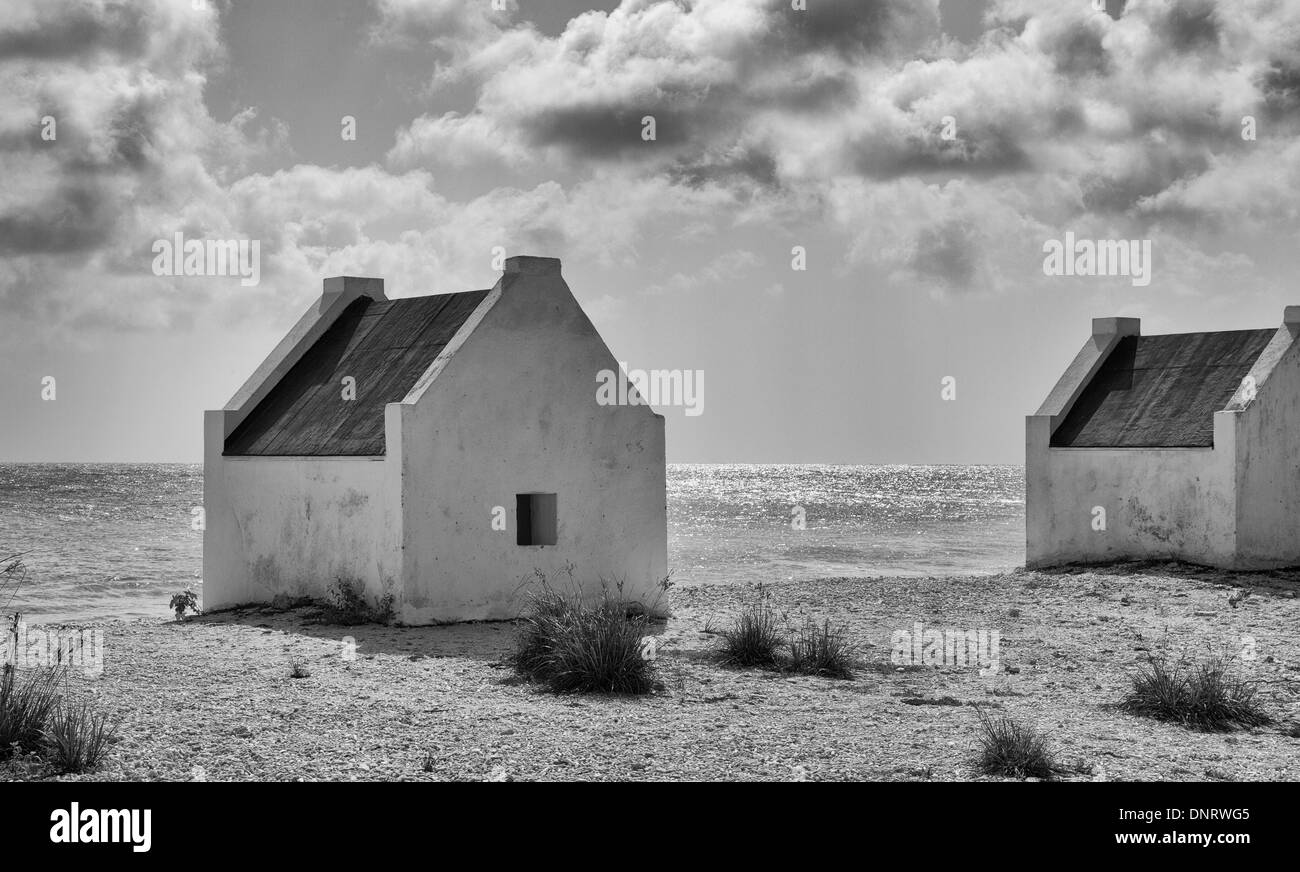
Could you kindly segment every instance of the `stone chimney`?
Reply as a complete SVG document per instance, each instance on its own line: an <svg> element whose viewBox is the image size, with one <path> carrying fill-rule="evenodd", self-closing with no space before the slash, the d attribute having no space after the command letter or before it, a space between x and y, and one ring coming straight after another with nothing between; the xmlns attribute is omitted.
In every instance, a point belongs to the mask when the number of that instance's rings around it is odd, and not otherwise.
<svg viewBox="0 0 1300 872"><path fill-rule="evenodd" d="M339 276L324 278L322 301L323 306L327 306L337 298L344 297L350 301L359 297L364 296L374 300L386 300L384 285L384 279L370 277Z"/></svg>
<svg viewBox="0 0 1300 872"><path fill-rule="evenodd" d="M1140 336L1140 318L1115 317L1092 319L1092 337L1117 337Z"/></svg>
<svg viewBox="0 0 1300 872"><path fill-rule="evenodd" d="M561 261L557 258L521 255L506 258L504 271L506 275L518 274L543 276L548 275L560 276L561 272Z"/></svg>

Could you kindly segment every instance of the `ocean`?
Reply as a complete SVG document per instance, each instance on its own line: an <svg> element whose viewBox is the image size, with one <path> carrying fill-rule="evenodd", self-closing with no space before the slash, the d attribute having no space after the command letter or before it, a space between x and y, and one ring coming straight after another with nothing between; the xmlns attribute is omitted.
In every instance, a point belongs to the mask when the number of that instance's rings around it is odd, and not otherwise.
<svg viewBox="0 0 1300 872"><path fill-rule="evenodd" d="M998 572L1024 564L1023 469L1017 466L887 466L670 464L667 481L669 566L674 582L729 584L836 576L944 576ZM0 557L23 551L28 576L16 595L0 594L0 614L21 611L29 622L69 622L167 616L170 596L189 587L201 592L201 532L193 528L193 509L202 505L202 465L171 464L0 464Z"/></svg>

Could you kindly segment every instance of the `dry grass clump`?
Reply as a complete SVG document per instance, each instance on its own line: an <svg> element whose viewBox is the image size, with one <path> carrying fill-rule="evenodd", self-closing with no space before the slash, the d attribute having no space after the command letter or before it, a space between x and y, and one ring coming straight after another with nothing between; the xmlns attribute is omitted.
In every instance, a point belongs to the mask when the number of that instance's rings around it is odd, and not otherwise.
<svg viewBox="0 0 1300 872"><path fill-rule="evenodd" d="M732 625L717 632L722 641L717 657L723 664L744 668L762 668L852 680L855 661L854 652L842 628L833 627L828 619L819 624L809 619L800 627L784 632L770 601L770 593L759 583L755 600L744 606Z"/></svg>
<svg viewBox="0 0 1300 872"><path fill-rule="evenodd" d="M594 603L574 586L567 591L557 590L548 579L539 575L540 585L527 595L527 606L519 621L519 634L512 662L517 673L557 693L584 692L646 694L656 685L652 650L644 641L650 635L647 614L631 612L622 597L622 586L602 583L600 596Z"/></svg>
<svg viewBox="0 0 1300 872"><path fill-rule="evenodd" d="M1033 727L1006 717L992 718L980 710L979 752L976 761L977 769L986 774L1006 777L1050 779L1060 770L1046 738Z"/></svg>
<svg viewBox="0 0 1300 872"><path fill-rule="evenodd" d="M1151 658L1132 680L1132 687L1119 706L1123 711L1181 725L1202 732L1226 732L1236 728L1266 725L1272 720L1257 699L1258 688L1254 683L1230 673L1227 659L1216 655L1198 663L1172 662L1165 656Z"/></svg>

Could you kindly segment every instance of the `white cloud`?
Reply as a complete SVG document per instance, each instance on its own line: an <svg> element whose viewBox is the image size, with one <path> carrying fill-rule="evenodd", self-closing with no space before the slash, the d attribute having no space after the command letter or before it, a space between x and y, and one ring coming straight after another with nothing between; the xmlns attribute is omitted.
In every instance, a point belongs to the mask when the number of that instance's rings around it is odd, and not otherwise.
<svg viewBox="0 0 1300 872"><path fill-rule="evenodd" d="M1064 231L1155 235L1184 263L1241 271L1259 263L1223 226L1268 240L1293 238L1300 159L1300 1L1134 2L1117 21L1075 0L1001 0L990 7L990 31L969 47L940 39L935 3L827 0L802 19L779 0L627 0L610 13L586 12L553 39L486 4L449 0L380 0L375 43L431 46L431 83L465 82L475 101L460 112L429 112L399 131L383 166L335 169L305 164L253 173L256 164L290 159L285 127L248 106L223 124L202 103L206 71L222 55L215 14L164 0L77 3L12 0L0 32L0 148L8 171L0 181L0 292L9 312L51 323L166 325L214 311L290 309L317 292L320 275L348 271L385 275L400 292L463 288L479 281L493 245L623 267L683 241L739 250L731 232L799 227L844 240L844 266L873 265L894 283L942 292L1001 292L1033 283L1043 239ZM158 279L148 274L150 241L177 232L262 239L264 288L233 290L220 281ZM463 200L441 193L435 173L473 170L489 182ZM665 289L713 280L707 265L660 281ZM47 112L59 120L58 148L40 142L37 122ZM1259 118L1259 142L1240 140L1240 116ZM656 114L659 140L648 144L639 137L644 114ZM1177 285L1194 293L1199 279L1184 269ZM953 116L957 139L941 136L943 116Z"/></svg>

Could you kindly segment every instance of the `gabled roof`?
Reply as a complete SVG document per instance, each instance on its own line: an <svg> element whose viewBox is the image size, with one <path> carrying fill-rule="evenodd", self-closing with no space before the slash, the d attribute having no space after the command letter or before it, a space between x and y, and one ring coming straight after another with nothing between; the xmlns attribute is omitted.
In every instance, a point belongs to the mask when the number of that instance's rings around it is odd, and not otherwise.
<svg viewBox="0 0 1300 872"><path fill-rule="evenodd" d="M1265 329L1147 336L1124 336L1116 345L1052 435L1051 446L1082 448L1109 447L1213 447L1213 414L1225 408L1277 330Z"/></svg>
<svg viewBox="0 0 1300 872"><path fill-rule="evenodd" d="M354 300L226 439L224 455L373 456L385 454L385 404L401 401L490 291L481 291L377 301L364 296ZM344 377L355 378L355 399L343 400Z"/></svg>

